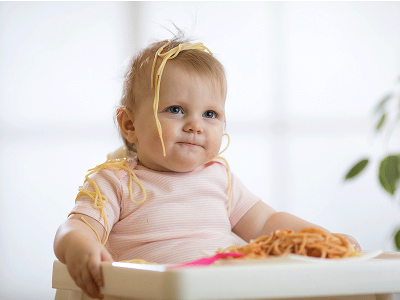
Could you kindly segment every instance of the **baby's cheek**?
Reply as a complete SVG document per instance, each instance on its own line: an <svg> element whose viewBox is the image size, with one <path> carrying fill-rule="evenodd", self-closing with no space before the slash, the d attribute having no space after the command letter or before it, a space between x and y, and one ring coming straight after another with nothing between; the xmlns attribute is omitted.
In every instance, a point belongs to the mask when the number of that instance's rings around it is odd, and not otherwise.
<svg viewBox="0 0 400 300"><path fill-rule="evenodd" d="M209 154L209 159L214 159L217 155L218 157L218 154L220 149L218 148L220 148L219 145L215 144L212 148L212 150Z"/></svg>

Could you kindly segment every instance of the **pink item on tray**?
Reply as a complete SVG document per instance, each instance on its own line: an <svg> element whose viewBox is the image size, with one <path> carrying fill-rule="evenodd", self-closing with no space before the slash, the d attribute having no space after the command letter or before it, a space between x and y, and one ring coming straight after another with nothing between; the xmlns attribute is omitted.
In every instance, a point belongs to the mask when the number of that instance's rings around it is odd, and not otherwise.
<svg viewBox="0 0 400 300"><path fill-rule="evenodd" d="M168 269L175 268L189 267L198 266L205 266L213 264L216 261L221 259L230 258L237 258L242 257L245 255L238 253L233 253L228 252L224 253L219 253L211 257L206 257L193 261L186 263L170 266L169 265Z"/></svg>

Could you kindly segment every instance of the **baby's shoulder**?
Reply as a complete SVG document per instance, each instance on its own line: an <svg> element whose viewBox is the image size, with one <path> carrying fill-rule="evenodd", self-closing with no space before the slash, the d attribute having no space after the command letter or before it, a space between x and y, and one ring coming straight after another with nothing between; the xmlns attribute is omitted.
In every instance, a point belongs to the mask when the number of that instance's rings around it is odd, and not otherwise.
<svg viewBox="0 0 400 300"><path fill-rule="evenodd" d="M127 176L128 176L133 173L134 173L138 164L137 158L136 157L134 158L124 159L123 161L116 164L117 168L119 168L115 173L116 177L120 180Z"/></svg>
<svg viewBox="0 0 400 300"><path fill-rule="evenodd" d="M99 165L92 169L92 173L97 173L101 176L108 174L108 176L112 175L110 176L116 177L116 179L121 180L125 177L134 172L135 169L137 165L137 161L134 157L130 159L111 159Z"/></svg>
<svg viewBox="0 0 400 300"><path fill-rule="evenodd" d="M206 169L215 170L219 170L225 172L229 171L229 167L228 163L225 159L221 157L217 157L212 160L204 165L204 166Z"/></svg>

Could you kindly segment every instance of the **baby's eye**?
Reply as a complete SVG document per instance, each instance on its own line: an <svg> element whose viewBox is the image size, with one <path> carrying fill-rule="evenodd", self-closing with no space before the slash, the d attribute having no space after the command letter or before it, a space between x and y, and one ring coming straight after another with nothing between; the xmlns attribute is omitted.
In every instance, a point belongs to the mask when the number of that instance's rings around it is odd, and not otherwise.
<svg viewBox="0 0 400 300"><path fill-rule="evenodd" d="M173 114L183 114L183 109L179 106L171 106L167 108L166 111Z"/></svg>
<svg viewBox="0 0 400 300"><path fill-rule="evenodd" d="M217 118L218 114L214 111L208 110L210 111L207 111L203 113L203 117L208 118Z"/></svg>

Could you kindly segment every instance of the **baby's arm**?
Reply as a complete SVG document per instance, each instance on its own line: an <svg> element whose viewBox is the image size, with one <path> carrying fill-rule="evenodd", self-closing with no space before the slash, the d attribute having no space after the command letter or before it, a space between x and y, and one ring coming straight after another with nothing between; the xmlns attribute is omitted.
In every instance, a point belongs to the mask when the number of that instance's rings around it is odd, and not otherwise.
<svg viewBox="0 0 400 300"><path fill-rule="evenodd" d="M304 220L286 212L277 212L272 208L260 200L240 219L233 229L233 232L240 236L243 239L248 242L251 240L263 235L269 235L274 231L280 229L290 229L297 231L309 227L319 228L328 231L327 229ZM348 239L350 243L355 245L356 249L361 249L357 241L349 235L341 234Z"/></svg>
<svg viewBox="0 0 400 300"><path fill-rule="evenodd" d="M103 284L101 269L101 261L113 261L112 257L106 249L98 240L96 235L93 230L80 219L83 215L77 214L73 214L60 226L56 234L54 245L55 256L63 263L67 265L68 271L75 282L85 293L94 298L102 299L104 297L100 293L100 288ZM95 228L102 240L105 234L105 230L99 222L92 218L84 216L85 220Z"/></svg>

